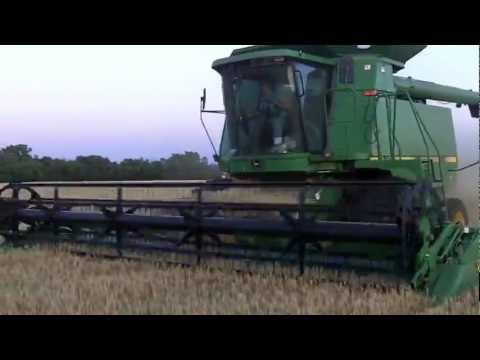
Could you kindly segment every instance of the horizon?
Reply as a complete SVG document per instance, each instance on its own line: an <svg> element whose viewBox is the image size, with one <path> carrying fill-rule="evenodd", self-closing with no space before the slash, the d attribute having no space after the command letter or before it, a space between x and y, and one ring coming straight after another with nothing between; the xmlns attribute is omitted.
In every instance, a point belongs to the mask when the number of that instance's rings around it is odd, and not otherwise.
<svg viewBox="0 0 480 360"><path fill-rule="evenodd" d="M189 151L185 151L178 153L173 153L165 157L160 158L156 159L138 158L126 158L118 160L113 160L106 156L96 154L82 155L78 155L73 158L62 158L54 157L47 155L39 155L34 153L33 148L30 155L33 157L32 158L40 160L44 158L50 158L54 160L69 161L76 161L79 157L83 157L98 156L108 160L112 163L120 163L127 160L141 160L150 162L167 160L171 157L175 155L184 155L190 153ZM31 148L28 144L10 144L0 147L0 151L4 150L8 147L13 146L18 146L25 145ZM208 161L208 156L203 156L197 152L192 152L199 155L201 159L206 158ZM209 164L213 164L210 161Z"/></svg>

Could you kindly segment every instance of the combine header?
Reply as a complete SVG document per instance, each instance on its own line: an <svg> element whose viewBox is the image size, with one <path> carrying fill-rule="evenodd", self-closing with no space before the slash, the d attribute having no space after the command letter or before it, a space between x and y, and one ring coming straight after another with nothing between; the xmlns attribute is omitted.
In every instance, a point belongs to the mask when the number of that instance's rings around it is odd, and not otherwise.
<svg viewBox="0 0 480 360"><path fill-rule="evenodd" d="M225 124L219 154L214 147L216 160L225 174L224 179L201 182L136 182L8 183L0 191L0 218L4 235L9 242L24 241L28 234L52 232L57 241L78 244L111 246L123 257L127 251L183 254L199 263L203 258L252 259L257 261L297 263L301 274L309 265L392 273L410 282L413 287L439 299L459 295L477 286L480 237L477 212L468 213L463 199L453 197L452 187L459 173L452 111L448 108L431 104L433 100L468 106L472 118L479 118L479 93L393 75L426 46L326 45L311 46L278 45L250 47L234 51L230 57L214 61L213 68L222 75L225 111L205 111L206 93L201 99L201 113L225 113ZM478 197L478 188L472 187L470 197Z"/></svg>

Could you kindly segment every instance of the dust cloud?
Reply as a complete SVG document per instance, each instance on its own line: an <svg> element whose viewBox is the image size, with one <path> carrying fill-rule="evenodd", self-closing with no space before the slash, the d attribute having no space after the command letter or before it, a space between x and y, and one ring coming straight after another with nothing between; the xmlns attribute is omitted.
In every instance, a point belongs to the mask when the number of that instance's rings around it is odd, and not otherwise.
<svg viewBox="0 0 480 360"><path fill-rule="evenodd" d="M459 162L459 169L479 160L479 120L471 117L467 107L463 107L459 109L453 108L452 112L454 120L455 132ZM480 175L479 166L475 166L466 170L456 173L456 178L450 193L463 201L467 209L470 225L479 226L479 183Z"/></svg>

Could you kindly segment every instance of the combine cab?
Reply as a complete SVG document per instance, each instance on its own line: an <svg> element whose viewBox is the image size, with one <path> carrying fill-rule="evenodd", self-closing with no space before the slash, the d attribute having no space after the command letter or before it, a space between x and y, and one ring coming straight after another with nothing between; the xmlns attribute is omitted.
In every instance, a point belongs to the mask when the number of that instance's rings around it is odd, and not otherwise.
<svg viewBox="0 0 480 360"><path fill-rule="evenodd" d="M439 299L459 295L477 286L480 232L472 226L479 214L468 214L463 199L453 197L451 189L459 170L451 109L430 104L434 100L469 106L472 118L479 118L479 93L393 75L426 46L325 45L311 46L277 45L252 47L234 51L230 57L214 61L213 68L222 76L225 111L205 111L206 94L202 98L201 113L225 113L225 124L219 153L215 157L226 176L220 181L194 182L62 183L30 183L6 184L1 191L0 216L6 237L14 243L27 232L53 231L57 240L77 244L113 246L121 257L128 250L179 254L193 257L198 264L203 258L250 259L265 262L298 264L300 274L310 265L365 271L392 273L408 281L413 287ZM477 196L477 188L471 188L472 196Z"/></svg>

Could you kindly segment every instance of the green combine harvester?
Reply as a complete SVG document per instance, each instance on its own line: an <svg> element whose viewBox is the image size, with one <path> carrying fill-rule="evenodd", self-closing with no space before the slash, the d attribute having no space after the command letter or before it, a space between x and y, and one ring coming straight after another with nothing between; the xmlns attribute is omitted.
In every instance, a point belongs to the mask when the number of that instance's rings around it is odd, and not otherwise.
<svg viewBox="0 0 480 360"><path fill-rule="evenodd" d="M225 122L219 154L207 133L215 152L215 158L225 175L223 179L204 182L40 183L7 183L0 192L0 215L4 236L13 244L30 232L52 231L58 241L91 245L110 245L123 257L127 250L191 255L199 263L203 258L214 257L297 264L301 274L309 266L392 273L408 281L415 288L439 300L465 293L479 286L480 231L478 227L478 211L468 214L466 200L454 196L453 187L460 173L452 112L448 107L433 105L430 101L440 101L467 107L472 118L479 118L480 93L393 75L427 46L420 45L378 46L374 45L269 45L236 49L229 57L215 61L212 67L222 76L225 111L205 111L206 92L201 99L201 113L225 114ZM113 194L106 197L72 195L72 187L92 195L94 189L110 190ZM150 188L144 200L131 195ZM475 185L468 197L478 198L478 189Z"/></svg>

